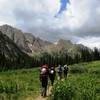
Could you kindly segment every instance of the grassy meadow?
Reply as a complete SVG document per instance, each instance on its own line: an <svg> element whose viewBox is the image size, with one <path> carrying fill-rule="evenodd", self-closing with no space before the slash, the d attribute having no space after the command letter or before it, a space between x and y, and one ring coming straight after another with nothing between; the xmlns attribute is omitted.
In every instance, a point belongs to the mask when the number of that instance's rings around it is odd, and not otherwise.
<svg viewBox="0 0 100 100"><path fill-rule="evenodd" d="M51 99L54 100L100 100L100 61L96 61L96 62L87 63L75 64L69 67L70 69L70 73L68 75L68 79L66 80L57 82L53 88L52 95Z"/></svg>
<svg viewBox="0 0 100 100"><path fill-rule="evenodd" d="M63 81L56 81L52 91L52 96L51 94L50 100L100 100L100 61L94 61L96 62L84 63L76 64L69 66L69 68L68 79ZM40 90L39 73L39 68L35 68L31 69L24 69L12 71L0 72L0 100L29 100L26 98L33 98L33 100L35 100L34 98L38 96L40 94Z"/></svg>
<svg viewBox="0 0 100 100"><path fill-rule="evenodd" d="M39 68L36 68L32 69L25 69L13 71L1 72L0 73L0 100L27 100L28 97L34 98L35 97L39 94L40 89L39 74Z"/></svg>

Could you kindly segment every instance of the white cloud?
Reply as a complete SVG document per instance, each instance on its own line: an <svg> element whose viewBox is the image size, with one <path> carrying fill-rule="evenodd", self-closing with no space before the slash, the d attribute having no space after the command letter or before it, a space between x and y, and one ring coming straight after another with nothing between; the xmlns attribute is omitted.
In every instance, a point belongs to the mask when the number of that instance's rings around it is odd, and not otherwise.
<svg viewBox="0 0 100 100"><path fill-rule="evenodd" d="M100 37L87 37L83 38L80 38L77 42L77 44L82 44L89 47L93 49L95 47L100 48Z"/></svg>
<svg viewBox="0 0 100 100"><path fill-rule="evenodd" d="M21 28L25 31L28 31L33 33L34 35L39 36L42 38L50 40L53 40L61 38L68 39L75 36L75 37L79 37L80 36L81 38L87 36L100 36L100 0L70 0L70 5L66 6L68 7L67 11L64 11L61 15L56 18L55 16L60 8L60 0L0 0L0 24L4 24L5 23Z"/></svg>

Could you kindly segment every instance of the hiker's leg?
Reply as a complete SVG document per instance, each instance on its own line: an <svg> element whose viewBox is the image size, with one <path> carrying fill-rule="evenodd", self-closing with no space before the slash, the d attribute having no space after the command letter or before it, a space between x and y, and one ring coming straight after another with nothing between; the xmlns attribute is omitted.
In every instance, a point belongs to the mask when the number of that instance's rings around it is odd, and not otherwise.
<svg viewBox="0 0 100 100"><path fill-rule="evenodd" d="M60 80L59 74L58 76L58 80Z"/></svg>
<svg viewBox="0 0 100 100"><path fill-rule="evenodd" d="M47 83L44 88L44 97L48 96L47 95Z"/></svg>
<svg viewBox="0 0 100 100"><path fill-rule="evenodd" d="M60 80L60 73L58 73L58 80Z"/></svg>
<svg viewBox="0 0 100 100"><path fill-rule="evenodd" d="M43 96L43 87L41 90L41 96Z"/></svg>
<svg viewBox="0 0 100 100"><path fill-rule="evenodd" d="M51 84L53 87L53 80L51 80Z"/></svg>
<svg viewBox="0 0 100 100"><path fill-rule="evenodd" d="M54 80L53 79L53 83L52 86L54 84Z"/></svg>
<svg viewBox="0 0 100 100"><path fill-rule="evenodd" d="M44 91L46 91L44 86L42 89L41 96L44 97L46 96L46 92Z"/></svg>
<svg viewBox="0 0 100 100"><path fill-rule="evenodd" d="M60 73L60 81L62 78L62 73Z"/></svg>
<svg viewBox="0 0 100 100"><path fill-rule="evenodd" d="M46 87L45 81L42 81L42 91L41 96L45 97L45 85Z"/></svg>
<svg viewBox="0 0 100 100"><path fill-rule="evenodd" d="M46 80L45 83L45 89L44 96L46 97L47 96L47 92L48 80Z"/></svg>
<svg viewBox="0 0 100 100"><path fill-rule="evenodd" d="M65 78L65 72L64 74L64 80Z"/></svg>
<svg viewBox="0 0 100 100"><path fill-rule="evenodd" d="M48 96L47 95L47 87L46 85L44 92L44 97Z"/></svg>
<svg viewBox="0 0 100 100"><path fill-rule="evenodd" d="M65 74L65 79L67 79L67 71Z"/></svg>
<svg viewBox="0 0 100 100"><path fill-rule="evenodd" d="M65 73L65 81L67 77L67 76Z"/></svg>
<svg viewBox="0 0 100 100"><path fill-rule="evenodd" d="M55 78L53 76L52 82L52 86L53 86Z"/></svg>
<svg viewBox="0 0 100 100"><path fill-rule="evenodd" d="M50 78L51 84L52 86L52 77Z"/></svg>
<svg viewBox="0 0 100 100"><path fill-rule="evenodd" d="M43 80L41 83L42 90L41 88L41 96L43 96L44 89L43 84Z"/></svg>
<svg viewBox="0 0 100 100"><path fill-rule="evenodd" d="M66 73L64 73L64 79L66 79Z"/></svg>
<svg viewBox="0 0 100 100"><path fill-rule="evenodd" d="M66 74L66 78L68 78L68 71Z"/></svg>

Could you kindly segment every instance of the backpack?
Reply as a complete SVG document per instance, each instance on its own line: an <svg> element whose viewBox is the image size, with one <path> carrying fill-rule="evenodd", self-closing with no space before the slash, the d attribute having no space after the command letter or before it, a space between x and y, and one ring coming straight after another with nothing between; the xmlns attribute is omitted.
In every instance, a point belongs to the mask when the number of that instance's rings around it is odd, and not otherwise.
<svg viewBox="0 0 100 100"><path fill-rule="evenodd" d="M54 81L55 75L55 69L53 68L52 67L49 71L49 77L51 81L53 79Z"/></svg>
<svg viewBox="0 0 100 100"><path fill-rule="evenodd" d="M46 74L47 70L46 68L42 68L41 71L41 75Z"/></svg>
<svg viewBox="0 0 100 100"><path fill-rule="evenodd" d="M60 65L58 68L58 73L61 73L62 71L62 69Z"/></svg>
<svg viewBox="0 0 100 100"><path fill-rule="evenodd" d="M67 72L68 70L68 66L66 64L64 67L64 72Z"/></svg>
<svg viewBox="0 0 100 100"><path fill-rule="evenodd" d="M50 74L54 74L54 70L52 68L50 71Z"/></svg>
<svg viewBox="0 0 100 100"><path fill-rule="evenodd" d="M42 67L40 71L40 80L46 80L48 76L47 67L46 66L42 66Z"/></svg>

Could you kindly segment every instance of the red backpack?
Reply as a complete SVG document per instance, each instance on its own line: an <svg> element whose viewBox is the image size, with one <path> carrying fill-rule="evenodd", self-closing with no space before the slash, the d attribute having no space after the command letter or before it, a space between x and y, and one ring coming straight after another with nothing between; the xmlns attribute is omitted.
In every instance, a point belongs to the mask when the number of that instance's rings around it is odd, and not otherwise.
<svg viewBox="0 0 100 100"><path fill-rule="evenodd" d="M46 80L48 77L48 69L47 65L43 65L40 70L40 78L41 82L42 80Z"/></svg>

